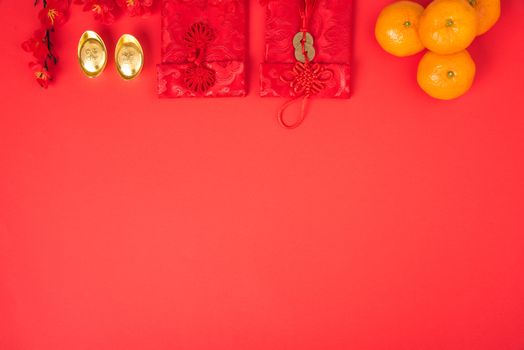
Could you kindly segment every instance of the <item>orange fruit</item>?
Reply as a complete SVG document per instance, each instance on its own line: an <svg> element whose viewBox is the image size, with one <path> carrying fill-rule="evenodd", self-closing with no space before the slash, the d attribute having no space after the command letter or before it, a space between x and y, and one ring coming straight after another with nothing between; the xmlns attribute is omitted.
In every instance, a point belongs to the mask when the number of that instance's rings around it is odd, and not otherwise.
<svg viewBox="0 0 524 350"><path fill-rule="evenodd" d="M425 54L418 65L417 80L419 85L426 93L435 98L445 100L455 99L468 91L472 85L475 75L476 67L474 62L467 50L463 51L449 55L440 55L430 51Z"/></svg>
<svg viewBox="0 0 524 350"><path fill-rule="evenodd" d="M420 16L424 9L420 4L410 1L399 1L385 7L381 12L378 17L375 28L375 37L382 48L387 52L393 55L401 57L409 56L421 52L424 48L418 36L418 24Z"/></svg>
<svg viewBox="0 0 524 350"><path fill-rule="evenodd" d="M467 0L470 4L476 11L478 19L478 35L486 33L497 22L499 18L501 13L501 9L500 0Z"/></svg>
<svg viewBox="0 0 524 350"><path fill-rule="evenodd" d="M422 42L425 47L434 52L441 54L452 54L466 49L473 41L477 35L478 23L477 15L475 10L468 2L468 0L436 0L428 5L421 16L419 24L419 35Z"/></svg>

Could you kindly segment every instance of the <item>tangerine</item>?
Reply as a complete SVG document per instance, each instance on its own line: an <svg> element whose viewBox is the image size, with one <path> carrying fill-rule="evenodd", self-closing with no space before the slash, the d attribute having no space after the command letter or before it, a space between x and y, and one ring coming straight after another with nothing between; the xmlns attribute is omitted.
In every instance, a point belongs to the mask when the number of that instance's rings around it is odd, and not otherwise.
<svg viewBox="0 0 524 350"><path fill-rule="evenodd" d="M427 6L421 16L419 26L419 34L421 41L426 48L436 53L443 54L449 54L456 53L465 49L471 44L477 35L478 25L477 13L473 7L468 4L467 0L435 0Z"/></svg>
<svg viewBox="0 0 524 350"><path fill-rule="evenodd" d="M450 100L461 96L469 90L473 83L475 75L476 67L474 62L467 50L449 55L442 55L429 51L422 58L418 65L417 80L420 87L429 95L435 98L443 100Z"/></svg>
<svg viewBox="0 0 524 350"><path fill-rule="evenodd" d="M478 19L478 35L484 34L490 29L491 29L498 20L501 13L501 9L500 0L467 0L470 4L476 11Z"/></svg>
<svg viewBox="0 0 524 350"><path fill-rule="evenodd" d="M379 44L386 52L399 57L403 57L412 55L422 51L424 47L421 42L418 35L418 25L420 16L424 9L421 5L412 1L399 1L385 7L378 16L375 28L375 36Z"/></svg>

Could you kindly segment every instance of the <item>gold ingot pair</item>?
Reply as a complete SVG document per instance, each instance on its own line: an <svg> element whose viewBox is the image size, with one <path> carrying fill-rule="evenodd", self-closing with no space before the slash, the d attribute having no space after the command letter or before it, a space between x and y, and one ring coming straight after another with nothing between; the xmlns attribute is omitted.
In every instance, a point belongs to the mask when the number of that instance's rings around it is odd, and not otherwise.
<svg viewBox="0 0 524 350"><path fill-rule="evenodd" d="M78 58L81 69L86 76L92 78L99 76L103 71L107 64L108 58L106 46L100 36L93 31L85 31L82 35L79 41L78 48ZM117 43L115 51L115 61L117 70L120 76L126 80L131 80L137 77L142 70L144 62L144 56L142 47L136 38L129 34L125 34L120 37Z"/></svg>

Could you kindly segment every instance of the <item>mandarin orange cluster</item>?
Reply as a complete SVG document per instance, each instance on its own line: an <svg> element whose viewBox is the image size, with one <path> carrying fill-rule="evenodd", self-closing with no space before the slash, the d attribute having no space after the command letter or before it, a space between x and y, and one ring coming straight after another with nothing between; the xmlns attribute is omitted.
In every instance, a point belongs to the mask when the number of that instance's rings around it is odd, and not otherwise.
<svg viewBox="0 0 524 350"><path fill-rule="evenodd" d="M437 99L448 100L460 97L468 91L473 83L476 70L476 66L467 49L476 37L485 33L494 26L500 16L500 0L434 0L425 8L416 2L408 1L398 1L387 6L380 13L375 26L375 35L378 42L383 49L393 55L403 57L416 54L426 49L430 50L423 56L418 66L417 79L419 86L429 95Z"/></svg>
<svg viewBox="0 0 524 350"><path fill-rule="evenodd" d="M34 59L29 65L33 72L37 83L44 88L47 88L53 77L52 72L54 67L57 63L58 59L51 40L52 36L56 29L66 23L69 15L71 0L35 0L34 7L41 6L38 16L41 24L39 29L35 31L29 39L22 43L23 50L32 54ZM150 14L152 5L154 0L73 0L75 4L83 5L83 10L92 12L96 20L106 24L112 24L119 12L123 11L132 16L142 16Z"/></svg>

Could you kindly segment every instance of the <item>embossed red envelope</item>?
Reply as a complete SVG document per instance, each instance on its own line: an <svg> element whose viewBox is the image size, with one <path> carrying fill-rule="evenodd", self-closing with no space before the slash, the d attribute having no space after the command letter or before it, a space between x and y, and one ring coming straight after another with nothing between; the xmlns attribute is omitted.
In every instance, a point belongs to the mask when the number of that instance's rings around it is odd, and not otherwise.
<svg viewBox="0 0 524 350"><path fill-rule="evenodd" d="M246 2L242 0L162 0L162 42L161 63L157 66L158 84L158 93L160 97L174 98L179 97L218 97L241 96L246 95L245 84L245 60Z"/></svg>
<svg viewBox="0 0 524 350"><path fill-rule="evenodd" d="M265 54L264 61L260 67L260 75L261 83L260 96L276 96L296 98L302 96L312 97L343 98L350 98L350 77L352 0L264 0L266 8L265 37Z"/></svg>

